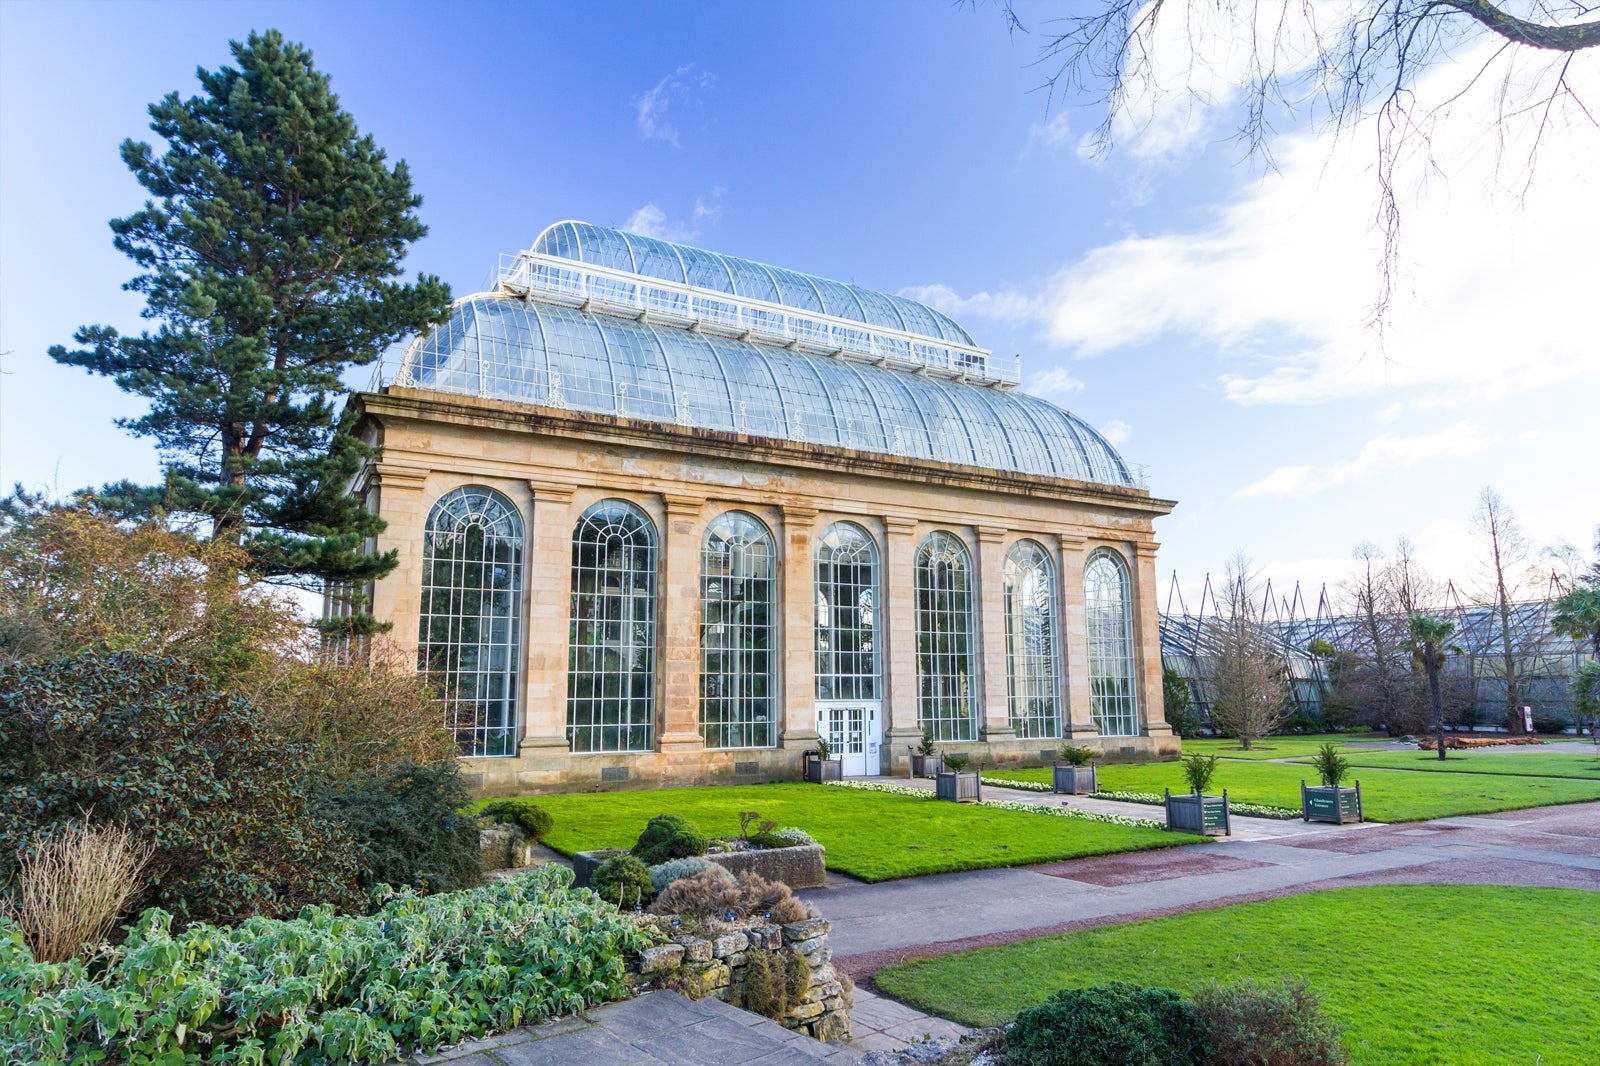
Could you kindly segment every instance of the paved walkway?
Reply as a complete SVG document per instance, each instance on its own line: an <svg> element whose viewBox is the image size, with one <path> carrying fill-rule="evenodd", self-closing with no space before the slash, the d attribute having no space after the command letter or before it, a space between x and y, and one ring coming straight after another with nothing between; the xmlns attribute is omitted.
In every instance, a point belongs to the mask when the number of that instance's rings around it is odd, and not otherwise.
<svg viewBox="0 0 1600 1066"><path fill-rule="evenodd" d="M800 893L829 916L835 963L860 980L892 962L1036 937L1070 929L1347 885L1393 883L1474 883L1539 885L1600 889L1600 802L1399 825L1324 826L1295 822L1275 823L1277 836L1250 837L1240 832L1211 844L1018 868L971 871L869 885L835 879L833 886Z"/></svg>

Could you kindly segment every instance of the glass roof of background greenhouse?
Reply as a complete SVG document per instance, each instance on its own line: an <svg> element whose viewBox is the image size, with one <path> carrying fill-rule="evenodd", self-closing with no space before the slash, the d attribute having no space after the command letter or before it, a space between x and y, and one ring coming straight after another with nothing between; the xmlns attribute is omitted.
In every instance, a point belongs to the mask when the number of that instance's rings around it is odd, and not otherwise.
<svg viewBox="0 0 1600 1066"><path fill-rule="evenodd" d="M1129 487L1139 482L1108 441L1085 422L1047 401L1010 390L1014 378L991 369L964 329L920 303L666 242L579 223L560 223L503 271L498 291L459 300L449 320L412 343L393 384L955 464Z"/></svg>

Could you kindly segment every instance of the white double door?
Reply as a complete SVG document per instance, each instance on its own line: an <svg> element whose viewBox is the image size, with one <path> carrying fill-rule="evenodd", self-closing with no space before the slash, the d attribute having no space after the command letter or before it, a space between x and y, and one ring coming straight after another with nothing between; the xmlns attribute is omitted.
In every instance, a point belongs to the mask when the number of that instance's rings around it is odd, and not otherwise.
<svg viewBox="0 0 1600 1066"><path fill-rule="evenodd" d="M847 777L874 776L880 773L881 726L882 716L881 703L876 701L830 701L817 703L817 730L819 735L827 739L833 757L842 762L842 774Z"/></svg>

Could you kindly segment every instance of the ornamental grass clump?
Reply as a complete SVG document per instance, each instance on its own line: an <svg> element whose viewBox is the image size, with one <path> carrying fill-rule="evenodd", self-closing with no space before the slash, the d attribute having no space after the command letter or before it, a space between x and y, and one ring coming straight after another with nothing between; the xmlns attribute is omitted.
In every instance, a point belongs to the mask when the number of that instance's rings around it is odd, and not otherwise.
<svg viewBox="0 0 1600 1066"><path fill-rule="evenodd" d="M0 1060L11 1062L260 1063L380 1063L627 997L625 958L659 941L659 933L571 885L571 871L552 864L480 888L438 895L392 894L372 916L339 915L330 905L308 908L293 920L252 918L230 929L198 924L175 934L170 914L155 908L145 912L122 943L99 953L91 967L78 958L59 965L34 958L15 925L0 919Z"/></svg>
<svg viewBox="0 0 1600 1066"><path fill-rule="evenodd" d="M41 962L61 963L80 955L102 943L126 905L143 888L143 873L154 848L127 827L80 823L68 826L36 844L34 852L22 859L10 899L0 898L0 917L14 921L32 955Z"/></svg>

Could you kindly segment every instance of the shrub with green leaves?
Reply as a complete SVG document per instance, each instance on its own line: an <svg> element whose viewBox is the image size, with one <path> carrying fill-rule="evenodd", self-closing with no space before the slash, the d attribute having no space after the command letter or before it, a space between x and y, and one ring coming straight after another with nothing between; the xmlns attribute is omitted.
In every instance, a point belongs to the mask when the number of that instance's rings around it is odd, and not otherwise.
<svg viewBox="0 0 1600 1066"><path fill-rule="evenodd" d="M1349 769L1349 762L1338 753L1336 745L1331 742L1325 742L1319 748L1313 764L1324 786L1339 786Z"/></svg>
<svg viewBox="0 0 1600 1066"><path fill-rule="evenodd" d="M321 784L315 792L315 811L342 826L351 836L360 862L359 881L369 891L381 884L436 892L473 886L480 882L480 850L475 819L458 810L471 798L461 777L459 761L452 759L429 766L402 765L382 773L360 772Z"/></svg>
<svg viewBox="0 0 1600 1066"><path fill-rule="evenodd" d="M649 903L655 894L651 870L643 861L632 855L624 854L611 857L599 865L591 879L591 887L603 899L622 908L628 908Z"/></svg>
<svg viewBox="0 0 1600 1066"><path fill-rule="evenodd" d="M1172 990L1115 982L1097 987L1061 989L1043 1004L1021 1011L1006 1038L1010 1060L1032 1066L1102 1066L1111 1062L1144 1066L1201 1066L1207 1053L1206 1030L1191 1005Z"/></svg>
<svg viewBox="0 0 1600 1066"><path fill-rule="evenodd" d="M1059 752L1061 760L1069 766L1078 767L1088 765L1093 759L1096 753L1089 747L1076 745L1066 742L1061 745Z"/></svg>
<svg viewBox="0 0 1600 1066"><path fill-rule="evenodd" d="M532 799L522 797L492 801L480 810L479 815L498 823L518 825L533 842L543 841L553 826L553 817Z"/></svg>
<svg viewBox="0 0 1600 1066"><path fill-rule="evenodd" d="M675 814L662 814L651 819L633 847L632 853L646 865L655 865L675 859L703 855L707 847L707 838L693 822Z"/></svg>
<svg viewBox="0 0 1600 1066"><path fill-rule="evenodd" d="M944 765L947 770L954 772L964 772L970 764L970 756L962 754L949 754L944 757Z"/></svg>
<svg viewBox="0 0 1600 1066"><path fill-rule="evenodd" d="M669 885L678 880L699 874L714 867L722 868L708 859L701 857L687 857L652 866L649 868L653 891L658 895Z"/></svg>
<svg viewBox="0 0 1600 1066"><path fill-rule="evenodd" d="M1320 999L1303 980L1284 980L1276 985L1248 981L1226 986L1206 984L1194 997L1195 1012L1207 1030L1210 1051L1204 1066L1254 1066L1264 1063L1274 1066L1344 1066L1351 1060L1342 1043L1343 1027L1322 1013Z"/></svg>
<svg viewBox="0 0 1600 1066"><path fill-rule="evenodd" d="M161 906L181 925L191 921L230 923L254 915L291 916L307 904L330 903L348 911L365 909L355 844L340 823L317 814L307 794L300 750L265 731L249 704L213 683L198 667L176 658L125 652L40 663L0 664L0 884L12 879L17 861L51 828L80 820L87 809L96 821L125 825L155 847L138 904Z"/></svg>
<svg viewBox="0 0 1600 1066"><path fill-rule="evenodd" d="M431 1049L626 997L624 957L651 945L658 935L570 884L571 871L553 864L482 888L431 896L397 893L370 917L341 915L323 905L290 920L253 918L231 929L197 924L175 935L167 912L147 910L123 943L99 956L91 969L78 959L64 964L39 963L28 953L15 926L0 919L0 1060L86 1066L97 1061L144 1063L383 1063L402 1053Z"/></svg>
<svg viewBox="0 0 1600 1066"><path fill-rule="evenodd" d="M1204 755L1197 753L1190 753L1182 758L1182 768L1192 793L1205 793L1209 788L1214 777L1219 759L1217 755Z"/></svg>

